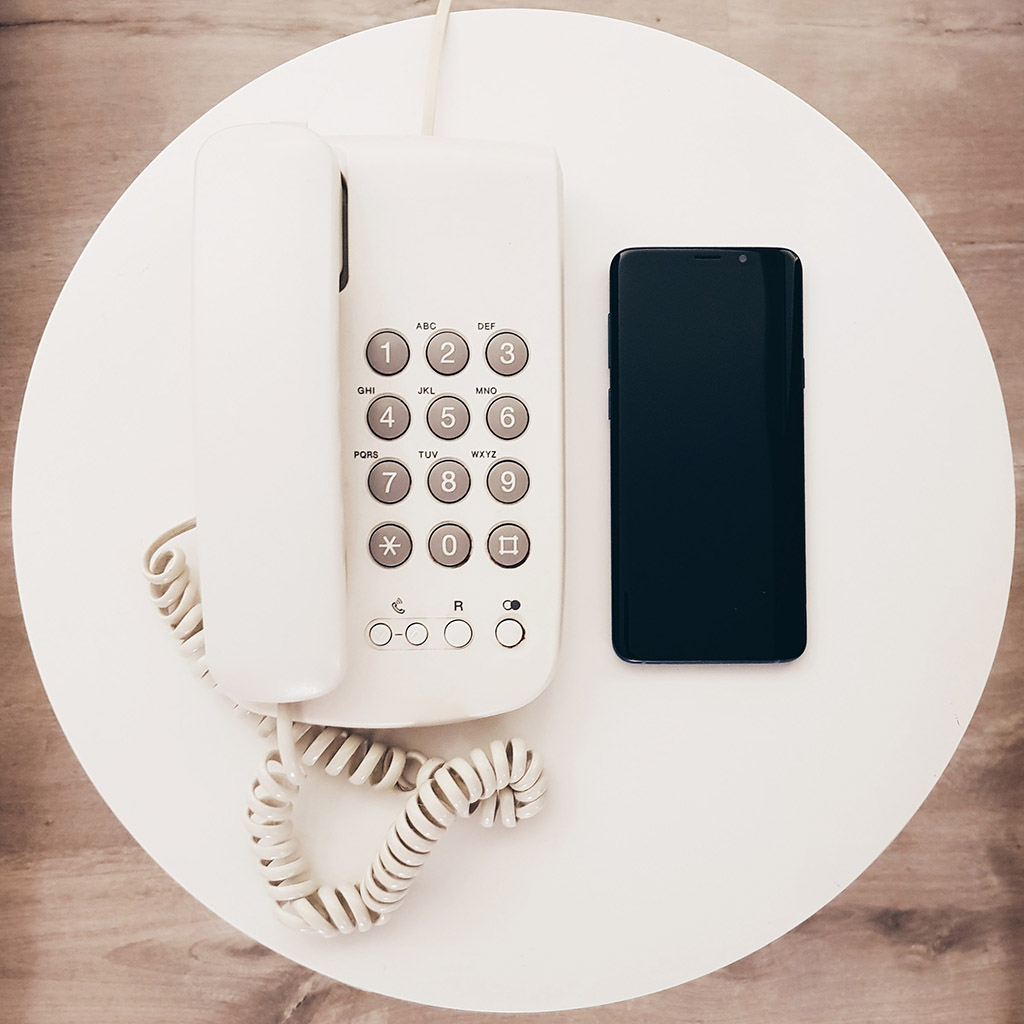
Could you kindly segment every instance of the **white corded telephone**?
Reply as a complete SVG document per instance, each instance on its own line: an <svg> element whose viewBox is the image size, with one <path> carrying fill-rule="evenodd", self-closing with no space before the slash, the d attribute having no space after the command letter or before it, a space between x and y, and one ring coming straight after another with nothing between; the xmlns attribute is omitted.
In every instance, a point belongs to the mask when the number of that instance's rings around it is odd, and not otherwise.
<svg viewBox="0 0 1024 1024"><path fill-rule="evenodd" d="M194 218L194 326L197 519L159 537L145 556L153 597L197 667L278 735L249 799L249 822L258 859L284 921L328 935L383 923L397 907L434 843L458 815L511 824L538 811L546 788L539 757L518 739L447 762L399 750L347 730L429 725L490 716L520 707L543 691L554 668L560 633L564 547L561 182L556 155L546 147L420 137L323 139L299 124L256 124L224 129L205 142L196 164ZM411 792L410 798L359 885L321 886L311 878L292 830L291 809L305 768L316 765L354 781ZM196 524L203 599L173 538ZM441 5L435 57L448 11ZM424 125L432 125L432 85Z"/></svg>

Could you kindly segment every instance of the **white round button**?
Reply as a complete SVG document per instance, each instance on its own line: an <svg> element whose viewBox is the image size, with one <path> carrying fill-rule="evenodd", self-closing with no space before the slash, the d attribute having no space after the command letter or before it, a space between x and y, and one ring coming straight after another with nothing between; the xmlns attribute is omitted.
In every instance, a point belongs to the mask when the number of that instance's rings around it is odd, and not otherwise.
<svg viewBox="0 0 1024 1024"><path fill-rule="evenodd" d="M451 646L457 648L465 647L472 639L472 629L469 623L461 619L457 619L449 622L446 626L444 632L444 636L447 643Z"/></svg>
<svg viewBox="0 0 1024 1024"><path fill-rule="evenodd" d="M425 642L428 636L428 631L425 625L417 622L411 623L406 627L405 633L405 637L408 642L414 646L418 646Z"/></svg>
<svg viewBox="0 0 1024 1024"><path fill-rule="evenodd" d="M369 634L369 639L375 646L382 647L389 643L393 635L390 626L383 622L377 622L370 627Z"/></svg>
<svg viewBox="0 0 1024 1024"><path fill-rule="evenodd" d="M517 646L524 639L525 629L517 619L507 618L500 621L496 627L495 634L498 641L503 647L510 648Z"/></svg>

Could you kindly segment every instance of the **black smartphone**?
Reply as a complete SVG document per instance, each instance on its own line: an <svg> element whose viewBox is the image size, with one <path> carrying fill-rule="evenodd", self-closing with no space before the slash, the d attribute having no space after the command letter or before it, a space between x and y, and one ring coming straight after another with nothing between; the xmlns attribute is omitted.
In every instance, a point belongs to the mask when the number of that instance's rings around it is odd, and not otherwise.
<svg viewBox="0 0 1024 1024"><path fill-rule="evenodd" d="M802 268L798 256L788 249L756 248L631 248L618 253L612 262L609 328L612 530L612 641L617 655L630 662L781 662L799 657L806 645L806 595L803 414Z"/></svg>

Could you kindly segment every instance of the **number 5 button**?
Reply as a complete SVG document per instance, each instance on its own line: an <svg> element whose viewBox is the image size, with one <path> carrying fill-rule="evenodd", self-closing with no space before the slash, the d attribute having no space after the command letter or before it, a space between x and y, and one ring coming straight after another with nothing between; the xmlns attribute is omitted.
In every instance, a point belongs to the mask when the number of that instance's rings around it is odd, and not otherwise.
<svg viewBox="0 0 1024 1024"><path fill-rule="evenodd" d="M513 460L504 460L494 464L487 473L487 486L490 493L497 501L508 504L517 502L524 496L529 488L529 476L525 468L519 463Z"/></svg>

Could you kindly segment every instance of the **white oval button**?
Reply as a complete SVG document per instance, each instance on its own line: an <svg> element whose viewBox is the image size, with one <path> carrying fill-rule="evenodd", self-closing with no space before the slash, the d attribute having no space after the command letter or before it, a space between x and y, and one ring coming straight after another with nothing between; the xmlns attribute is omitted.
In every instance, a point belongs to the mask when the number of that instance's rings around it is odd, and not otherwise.
<svg viewBox="0 0 1024 1024"><path fill-rule="evenodd" d="M385 622L377 622L370 627L369 636L370 642L379 647L387 645L392 638L392 630Z"/></svg>
<svg viewBox="0 0 1024 1024"><path fill-rule="evenodd" d="M461 619L457 619L449 622L446 626L444 632L444 636L447 643L451 646L457 648L465 647L472 639L472 629L469 623Z"/></svg>
<svg viewBox="0 0 1024 1024"><path fill-rule="evenodd" d="M496 627L495 634L498 641L503 647L510 648L517 646L525 637L525 629L519 621L511 618L507 618L500 621Z"/></svg>
<svg viewBox="0 0 1024 1024"><path fill-rule="evenodd" d="M425 642L428 636L428 631L425 625L417 622L407 625L405 632L405 637L408 642L414 646L418 646Z"/></svg>

